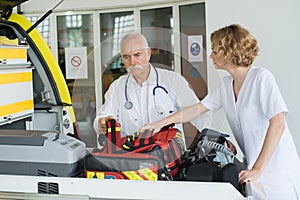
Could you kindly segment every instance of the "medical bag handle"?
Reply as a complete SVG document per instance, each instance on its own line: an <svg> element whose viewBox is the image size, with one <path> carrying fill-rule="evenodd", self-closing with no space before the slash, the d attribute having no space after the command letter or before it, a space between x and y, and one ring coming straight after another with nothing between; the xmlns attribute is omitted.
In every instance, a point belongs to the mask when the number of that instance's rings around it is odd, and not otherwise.
<svg viewBox="0 0 300 200"><path fill-rule="evenodd" d="M103 152L108 153L118 153L116 152L122 151L122 144L125 142L123 138L123 143L122 140L120 130L120 124L114 119L108 119L106 122L107 129L106 138L106 142L104 143Z"/></svg>
<svg viewBox="0 0 300 200"><path fill-rule="evenodd" d="M147 129L143 131L139 131L132 135L127 137L126 141L125 142L122 147L127 151L131 150L130 151L142 148L145 149L146 146L150 147L156 144L162 144L167 143L173 139L175 137L181 137L181 133L176 129L171 127L175 124L171 124L162 128L160 131L154 134L154 130L152 129Z"/></svg>

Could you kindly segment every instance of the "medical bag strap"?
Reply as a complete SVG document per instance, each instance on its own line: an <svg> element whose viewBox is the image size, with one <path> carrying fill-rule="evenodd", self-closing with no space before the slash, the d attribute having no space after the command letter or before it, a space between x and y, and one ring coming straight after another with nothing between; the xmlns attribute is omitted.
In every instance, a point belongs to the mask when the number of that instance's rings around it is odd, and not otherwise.
<svg viewBox="0 0 300 200"><path fill-rule="evenodd" d="M151 138L153 134L153 130L147 129L142 132L140 132L137 138L134 142L134 146L136 147L145 146L151 144L152 140L151 142Z"/></svg>
<svg viewBox="0 0 300 200"><path fill-rule="evenodd" d="M154 130L152 129L147 129L143 131L139 131L133 134L134 135L127 136L127 140L125 142L122 147L127 151L134 151L141 148L144 149L142 150L147 149L147 147L145 148L146 145L149 148L151 148L152 144L158 143L157 144L167 143L175 137L177 137L177 134L178 130L173 128L174 124L170 124L170 125L163 127L159 132L154 134Z"/></svg>
<svg viewBox="0 0 300 200"><path fill-rule="evenodd" d="M107 132L106 136L107 138L106 143L105 143L103 152L110 153L116 153L122 149L121 145L122 146L120 130L120 124L114 119L109 119L106 123L107 128Z"/></svg>
<svg viewBox="0 0 300 200"><path fill-rule="evenodd" d="M174 129L175 132L173 132L171 131L173 131L172 125L173 127L174 125L173 123L162 128L159 132L154 134L154 130L152 129L147 129L142 132L141 131L134 142L134 147L139 147L149 145L155 143L155 141L159 141L161 143L166 143L171 140L176 136L176 130L178 129ZM173 134L173 135L168 133L170 133L172 132Z"/></svg>
<svg viewBox="0 0 300 200"><path fill-rule="evenodd" d="M151 136L153 135L153 130L147 129L144 131L139 131L133 134L134 135L127 136L127 139L123 145L122 144L123 149L127 150L127 151L131 150L130 151L147 146L153 143L151 140Z"/></svg>
<svg viewBox="0 0 300 200"><path fill-rule="evenodd" d="M156 144L165 146L161 144L166 144L170 141L175 137L176 137L178 130L173 128L167 127L169 128L164 128L160 131L157 133L153 134L155 130L148 129L138 132L133 135L128 137L126 141L123 145L123 149L126 149L127 151L131 151L139 149L143 150L148 149L146 148L151 149L153 144Z"/></svg>
<svg viewBox="0 0 300 200"><path fill-rule="evenodd" d="M167 143L172 140L172 139L176 137L181 138L182 138L182 136L179 130L175 128L169 127L164 129L163 129L157 133L152 136L152 139L151 137L152 142L157 143Z"/></svg>

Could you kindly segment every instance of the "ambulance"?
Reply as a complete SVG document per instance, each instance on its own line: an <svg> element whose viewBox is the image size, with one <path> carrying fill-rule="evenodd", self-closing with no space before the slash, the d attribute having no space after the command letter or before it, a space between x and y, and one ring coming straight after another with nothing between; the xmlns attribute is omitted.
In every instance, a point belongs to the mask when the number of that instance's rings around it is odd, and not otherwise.
<svg viewBox="0 0 300 200"><path fill-rule="evenodd" d="M12 12L14 7L28 0L0 0L0 12L1 16L0 25L0 92L1 96L0 101L0 129L34 130L49 131L74 136L79 139L79 135L76 126L76 121L73 109L70 94L65 79L57 62L45 41L31 23L24 16Z"/></svg>
<svg viewBox="0 0 300 200"><path fill-rule="evenodd" d="M76 172L76 161L83 157L87 149L81 142L76 126L76 121L69 91L65 79L57 62L43 38L35 28L36 24L32 24L23 16L13 12L13 8L28 0L0 0L0 96L0 132L4 133L0 139L0 199L190 199L201 198L205 199L244 200L249 199L244 196L229 183L185 181L143 181L99 179L80 178L72 175ZM36 175L24 175L24 171L33 171L33 168L54 169L58 174L43 173ZM29 133L26 137L10 138L10 133L18 134ZM42 133L40 137L31 137L31 133Z"/></svg>

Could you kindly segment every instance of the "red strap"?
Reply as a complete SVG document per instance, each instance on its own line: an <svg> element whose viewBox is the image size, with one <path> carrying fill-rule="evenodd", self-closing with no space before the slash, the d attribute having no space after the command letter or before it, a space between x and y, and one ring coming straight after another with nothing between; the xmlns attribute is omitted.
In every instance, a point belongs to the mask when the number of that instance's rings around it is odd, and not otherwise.
<svg viewBox="0 0 300 200"><path fill-rule="evenodd" d="M163 130L157 133L152 136L152 141L155 142L159 142L157 141L164 143L165 143L171 140L175 137L176 137L176 135L178 131L177 129L173 128L168 128L170 129Z"/></svg>
<svg viewBox="0 0 300 200"><path fill-rule="evenodd" d="M134 147L136 147L148 145L151 143L151 137L153 133L153 130L150 130L148 129L144 131L139 133L138 137L137 138L134 142Z"/></svg>
<svg viewBox="0 0 300 200"><path fill-rule="evenodd" d="M142 132L139 132L137 136L135 135L134 135L134 139L132 139L133 136L128 136L126 141L123 144L127 146L127 150L132 150L153 144L166 144L170 141L177 136L178 130L174 128L167 128L169 129L165 129L153 135L153 130L150 130L148 129Z"/></svg>
<svg viewBox="0 0 300 200"><path fill-rule="evenodd" d="M121 138L120 129L120 124L114 119L110 119L106 122L107 128L107 135L106 133L107 140L103 151L107 153L115 153L118 151L122 150L122 144L124 143Z"/></svg>

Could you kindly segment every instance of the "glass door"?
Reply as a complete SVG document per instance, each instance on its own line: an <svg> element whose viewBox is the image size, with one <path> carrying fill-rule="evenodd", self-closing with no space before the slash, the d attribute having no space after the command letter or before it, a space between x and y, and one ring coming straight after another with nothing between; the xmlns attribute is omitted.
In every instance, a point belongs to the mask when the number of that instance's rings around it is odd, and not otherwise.
<svg viewBox="0 0 300 200"><path fill-rule="evenodd" d="M95 117L96 110L95 105L95 90L94 67L94 52L93 23L93 14L72 14L74 15L57 16L57 28L58 50L58 61L68 85L69 90L71 94L72 102L78 126L81 139L86 143L87 147L94 147L97 145L96 140L96 135L92 127L93 121Z"/></svg>
<svg viewBox="0 0 300 200"><path fill-rule="evenodd" d="M164 8L160 8L143 10L140 11L141 33L147 38L149 45L152 49L152 54L150 62L157 67L169 69L174 71L174 57L173 53L174 45L174 37L173 30L174 26L173 20L172 7L168 7Z"/></svg>
<svg viewBox="0 0 300 200"><path fill-rule="evenodd" d="M122 63L122 60L120 54L120 41L123 36L127 33L134 30L134 22L133 11L128 11L126 12L120 12L108 13L100 14L100 30L101 52L102 74L102 95L104 95L111 83L126 72L126 70Z"/></svg>
<svg viewBox="0 0 300 200"><path fill-rule="evenodd" d="M206 50L206 38L205 15L205 3L199 3L193 4L179 6L179 10L181 43L181 68L182 74L187 80L190 84L199 99L202 100L206 96L207 92L207 73ZM199 135L199 131L189 123L184 123L184 130L186 139L187 147L189 147L188 143L192 145L197 139Z"/></svg>

